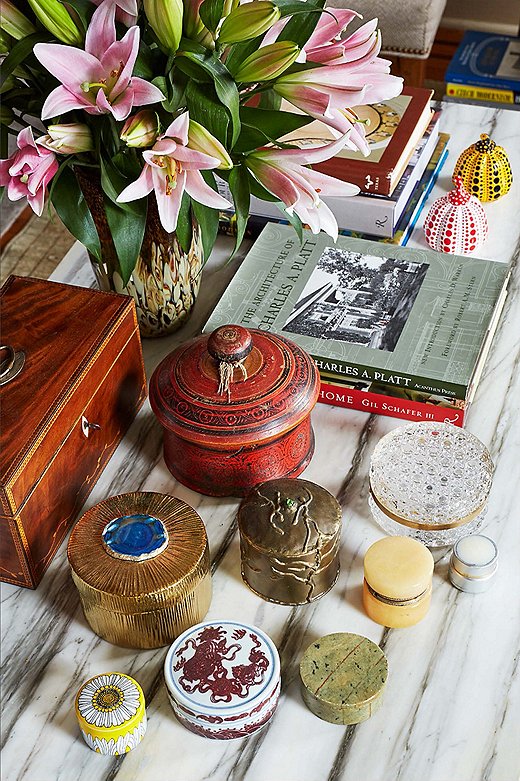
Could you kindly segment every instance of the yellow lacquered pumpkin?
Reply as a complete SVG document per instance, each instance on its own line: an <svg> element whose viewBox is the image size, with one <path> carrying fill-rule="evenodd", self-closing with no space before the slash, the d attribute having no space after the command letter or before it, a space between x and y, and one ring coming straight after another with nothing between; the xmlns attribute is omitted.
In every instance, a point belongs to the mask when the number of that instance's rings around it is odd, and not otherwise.
<svg viewBox="0 0 520 781"><path fill-rule="evenodd" d="M454 184L456 177L461 177L465 188L469 193L475 196L482 202L494 201L509 191L512 183L512 173L510 164L505 150L494 142L487 134L481 134L480 140L462 152L458 159L454 169L453 178Z"/></svg>

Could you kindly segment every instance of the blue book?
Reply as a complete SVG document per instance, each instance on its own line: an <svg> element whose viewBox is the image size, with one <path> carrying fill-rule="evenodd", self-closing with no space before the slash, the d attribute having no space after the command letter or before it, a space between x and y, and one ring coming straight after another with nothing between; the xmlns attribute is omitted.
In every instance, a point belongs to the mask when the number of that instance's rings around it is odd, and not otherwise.
<svg viewBox="0 0 520 781"><path fill-rule="evenodd" d="M467 31L446 71L447 94L457 97L471 97L468 93L462 94L458 85L474 88L476 98L485 98L484 91L488 91L488 99L512 103L520 103L520 38L475 31Z"/></svg>

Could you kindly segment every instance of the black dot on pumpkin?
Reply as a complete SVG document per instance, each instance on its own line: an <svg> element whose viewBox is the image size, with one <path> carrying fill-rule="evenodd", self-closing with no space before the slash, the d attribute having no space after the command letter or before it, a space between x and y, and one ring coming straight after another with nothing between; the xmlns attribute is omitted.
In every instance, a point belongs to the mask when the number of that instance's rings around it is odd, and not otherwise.
<svg viewBox="0 0 520 781"><path fill-rule="evenodd" d="M495 193L500 191L500 186L498 185L493 188Z"/></svg>
<svg viewBox="0 0 520 781"><path fill-rule="evenodd" d="M472 188L473 193L474 192L478 192L479 190L479 189L478 185L474 185Z"/></svg>

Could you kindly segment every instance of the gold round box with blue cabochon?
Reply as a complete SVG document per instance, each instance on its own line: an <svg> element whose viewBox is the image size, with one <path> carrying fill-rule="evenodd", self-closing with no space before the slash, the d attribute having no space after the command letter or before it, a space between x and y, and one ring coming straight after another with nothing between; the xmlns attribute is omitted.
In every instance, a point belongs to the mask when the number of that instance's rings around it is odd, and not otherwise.
<svg viewBox="0 0 520 781"><path fill-rule="evenodd" d="M75 709L78 721L83 737L90 748L98 753L106 755L122 755L135 748L141 741L146 731L147 724L144 694L139 684L131 677L118 672L109 672L92 677L81 687L76 696Z"/></svg>
<svg viewBox="0 0 520 781"><path fill-rule="evenodd" d="M131 648L156 648L170 643L187 628L200 622L206 614L211 600L211 578L209 570L209 546L203 522L193 508L175 497L152 492L136 492L109 498L90 508L76 524L69 541L68 554L73 580L78 589L85 616L93 631L108 642Z"/></svg>

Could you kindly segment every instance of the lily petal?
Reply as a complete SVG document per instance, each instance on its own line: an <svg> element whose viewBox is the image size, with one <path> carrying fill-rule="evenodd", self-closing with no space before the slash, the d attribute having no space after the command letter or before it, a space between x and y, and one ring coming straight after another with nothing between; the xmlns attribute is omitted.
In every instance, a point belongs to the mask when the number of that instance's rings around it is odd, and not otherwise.
<svg viewBox="0 0 520 781"><path fill-rule="evenodd" d="M103 55L116 40L115 15L116 5L106 0L95 10L86 33L85 44L85 51L102 61Z"/></svg>
<svg viewBox="0 0 520 781"><path fill-rule="evenodd" d="M43 105L40 119L45 120L52 117L56 117L72 110L81 108L87 110L93 106L85 97L71 92L65 86L58 86L49 94Z"/></svg>
<svg viewBox="0 0 520 781"><path fill-rule="evenodd" d="M232 204L209 186L204 180L199 172L195 170L186 170L185 188L187 193L196 200L207 206L223 210L232 208Z"/></svg>
<svg viewBox="0 0 520 781"><path fill-rule="evenodd" d="M357 12L349 9L327 8L331 15L327 14L322 14L315 29L305 45L307 51L315 47L323 46L331 41L342 33L351 21L355 18L361 18Z"/></svg>
<svg viewBox="0 0 520 781"><path fill-rule="evenodd" d="M132 77L131 84L134 94L134 105L138 106L161 102L166 99L161 90L154 85L138 77Z"/></svg>
<svg viewBox="0 0 520 781"><path fill-rule="evenodd" d="M140 32L138 27L133 27L128 30L123 39L119 41L115 41L100 59L104 72L113 73L117 73L117 79L114 85L110 90L111 99L114 100L128 86L137 56L139 47Z"/></svg>
<svg viewBox="0 0 520 781"><path fill-rule="evenodd" d="M128 202L142 198L148 195L154 188L152 173L149 166L145 166L137 180L130 184L121 192L117 198L117 202Z"/></svg>
<svg viewBox="0 0 520 781"><path fill-rule="evenodd" d="M100 62L92 55L79 49L67 45L38 43L34 47L34 54L41 64L75 95L81 94L81 83L86 82L100 82L105 75Z"/></svg>
<svg viewBox="0 0 520 781"><path fill-rule="evenodd" d="M189 117L188 112L184 112L179 116L169 125L164 134L166 136L180 139L183 145L186 145L188 141Z"/></svg>
<svg viewBox="0 0 520 781"><path fill-rule="evenodd" d="M157 204L161 223L167 232L174 232L177 225L178 216L185 186L186 174L183 172L178 175L176 185L170 194L166 194L166 179L155 167L152 171L153 181Z"/></svg>

